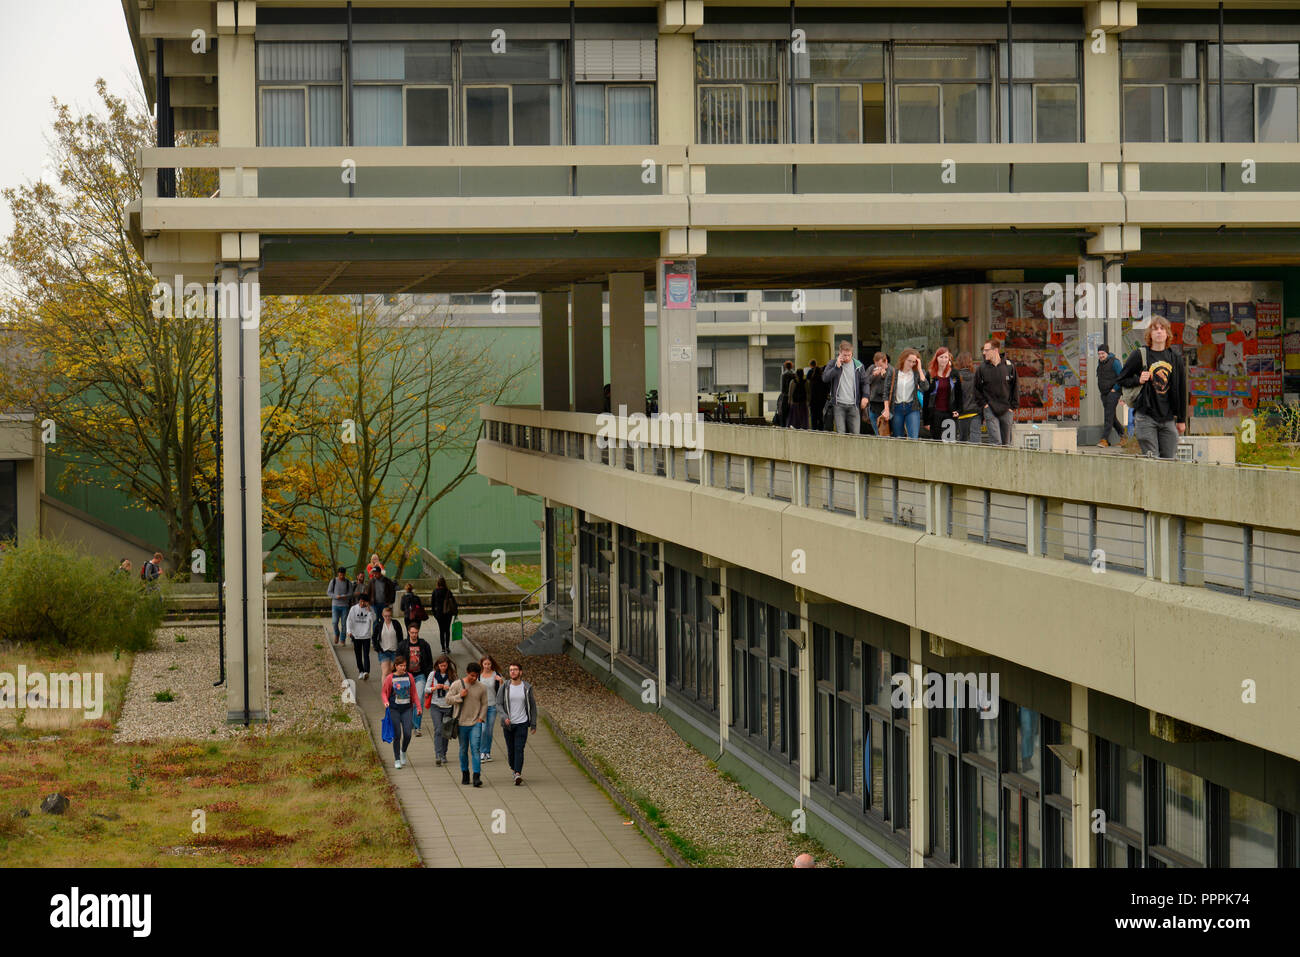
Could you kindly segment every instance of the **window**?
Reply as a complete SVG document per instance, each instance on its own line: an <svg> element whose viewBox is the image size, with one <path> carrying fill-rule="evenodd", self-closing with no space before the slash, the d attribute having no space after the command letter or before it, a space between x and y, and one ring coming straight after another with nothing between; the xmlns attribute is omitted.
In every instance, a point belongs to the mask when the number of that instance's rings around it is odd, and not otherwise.
<svg viewBox="0 0 1300 957"><path fill-rule="evenodd" d="M338 146L343 144L343 87L342 46L338 43L264 43L257 43L257 75L259 95L260 146Z"/></svg>
<svg viewBox="0 0 1300 957"><path fill-rule="evenodd" d="M991 47L979 45L899 45L894 49L895 103L898 143L922 143L991 142Z"/></svg>
<svg viewBox="0 0 1300 957"><path fill-rule="evenodd" d="M1099 739L1097 745L1099 806L1105 815L1106 829L1098 839L1100 847L1099 867L1141 867L1144 826L1144 760L1139 752Z"/></svg>
<svg viewBox="0 0 1300 957"><path fill-rule="evenodd" d="M1080 135L1079 44L1071 42L1022 42L1013 42L1012 82L1014 110L1008 110L1007 95L1008 62L1005 42L999 45L1001 142L1011 142L1008 126L1013 119L1014 142L1079 142Z"/></svg>
<svg viewBox="0 0 1300 957"><path fill-rule="evenodd" d="M667 599L666 641L667 645L666 679L670 687L713 713L717 713L717 610L708 600L713 588L712 583L681 569L668 567L665 572Z"/></svg>
<svg viewBox="0 0 1300 957"><path fill-rule="evenodd" d="M11 541L17 539L17 463L13 461L0 461L0 541Z"/></svg>
<svg viewBox="0 0 1300 957"><path fill-rule="evenodd" d="M609 641L610 632L610 563L602 552L612 551L610 526L605 523L590 523L584 520L579 527L579 555L580 569L579 593L581 600L581 624L601 639Z"/></svg>
<svg viewBox="0 0 1300 957"><path fill-rule="evenodd" d="M567 507L546 508L545 518L549 577L551 581L546 587L546 601L553 614L564 620L570 620L573 612L574 572L574 510Z"/></svg>
<svg viewBox="0 0 1300 957"><path fill-rule="evenodd" d="M657 566L657 547L655 543L638 541L634 529L619 527L619 542L620 650L645 668L657 673L658 667L657 613L658 587L649 575Z"/></svg>
<svg viewBox="0 0 1300 957"><path fill-rule="evenodd" d="M353 45L353 136L355 144L363 146L438 146L450 144L451 120L451 46L449 42L404 42L382 43L364 42Z"/></svg>
<svg viewBox="0 0 1300 957"><path fill-rule="evenodd" d="M886 143L885 76L884 44L877 43L811 42L807 44L806 52L794 55L795 110L795 140L801 143Z"/></svg>
<svg viewBox="0 0 1300 957"><path fill-rule="evenodd" d="M1043 836L1043 867L1067 868L1073 866L1073 834L1072 830L1073 774L1050 749L1044 748L1042 752L1043 760L1044 821ZM1067 737L1060 722L1044 717L1042 721L1042 732L1045 745L1067 743Z"/></svg>
<svg viewBox="0 0 1300 957"><path fill-rule="evenodd" d="M1292 43L1276 44L1259 43L1255 44L1225 44L1223 48L1224 69L1223 84L1225 133L1223 140L1231 142L1296 142L1300 137L1300 105L1296 91L1300 88L1300 44ZM1219 141L1219 47L1211 42L1207 47L1207 124L1210 141Z"/></svg>
<svg viewBox="0 0 1300 957"><path fill-rule="evenodd" d="M653 117L654 87L647 85L580 83L575 88L577 145L638 145L653 143Z"/></svg>
<svg viewBox="0 0 1300 957"><path fill-rule="evenodd" d="M1031 709L1008 702L1003 702L1001 726L1007 740L1003 749L1002 806L1006 853L1006 866L1014 868L1042 867L1042 836L1040 799L1041 761L1038 732L1040 716Z"/></svg>
<svg viewBox="0 0 1300 957"><path fill-rule="evenodd" d="M1240 793L1230 791L1227 798L1228 824L1228 844L1227 865L1231 867L1278 867L1279 833L1279 814L1273 806Z"/></svg>
<svg viewBox="0 0 1300 957"><path fill-rule="evenodd" d="M1197 142L1199 138L1198 82L1199 78L1197 44L1193 42L1123 42L1121 46L1121 72L1123 87L1123 139L1133 142Z"/></svg>
<svg viewBox="0 0 1300 957"><path fill-rule="evenodd" d="M491 53L491 41L464 41L461 46L461 74L463 86L464 139L465 145L558 145L564 142L562 98L565 58L562 44L557 41L521 41L510 41L509 55Z"/></svg>
<svg viewBox="0 0 1300 957"><path fill-rule="evenodd" d="M1207 866L1206 782L1200 777L1169 765L1159 764L1156 779L1155 821L1149 852L1152 866Z"/></svg>
<svg viewBox="0 0 1300 957"><path fill-rule="evenodd" d="M699 120L698 141L702 144L755 144L780 142L780 49L777 42L701 41L696 44L696 70Z"/></svg>
<svg viewBox="0 0 1300 957"><path fill-rule="evenodd" d="M750 740L760 747L793 763L798 762L798 710L797 705L798 647L783 634L785 628L797 627L797 616L733 591L730 595L733 667L732 681L733 695L732 726L748 734Z"/></svg>

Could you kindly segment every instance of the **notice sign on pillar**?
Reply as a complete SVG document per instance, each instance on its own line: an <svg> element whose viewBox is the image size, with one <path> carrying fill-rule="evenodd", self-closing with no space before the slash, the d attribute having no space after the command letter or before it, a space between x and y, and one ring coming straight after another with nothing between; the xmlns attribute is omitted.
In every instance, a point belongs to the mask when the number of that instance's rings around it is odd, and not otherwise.
<svg viewBox="0 0 1300 957"><path fill-rule="evenodd" d="M664 309L694 309L696 305L696 260L663 261L661 299Z"/></svg>

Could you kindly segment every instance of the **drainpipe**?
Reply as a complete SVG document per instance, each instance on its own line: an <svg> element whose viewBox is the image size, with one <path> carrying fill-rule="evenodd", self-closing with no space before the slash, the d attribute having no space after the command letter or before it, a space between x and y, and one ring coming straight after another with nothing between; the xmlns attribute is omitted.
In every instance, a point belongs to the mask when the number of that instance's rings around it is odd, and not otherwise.
<svg viewBox="0 0 1300 957"><path fill-rule="evenodd" d="M1008 142L1014 144L1014 109L1013 28L1012 2L1008 0L1006 5L1007 81L1007 100ZM1014 162L1008 164L1008 192L1014 192Z"/></svg>
<svg viewBox="0 0 1300 957"><path fill-rule="evenodd" d="M1219 142L1225 142L1224 61L1224 5L1221 1L1218 5L1218 43L1217 47L1218 57L1218 112ZM1227 163L1221 163L1221 192L1226 190L1226 175Z"/></svg>
<svg viewBox="0 0 1300 957"><path fill-rule="evenodd" d="M224 479L222 433L221 428L222 406L220 332L220 310L214 308L214 420L215 470L218 482L216 500L216 528L224 529ZM223 537L219 552L219 559L217 564L218 632L219 679L214 683L214 687L224 685L226 678L224 652L224 637L225 559L226 545ZM215 280L220 280L219 270Z"/></svg>

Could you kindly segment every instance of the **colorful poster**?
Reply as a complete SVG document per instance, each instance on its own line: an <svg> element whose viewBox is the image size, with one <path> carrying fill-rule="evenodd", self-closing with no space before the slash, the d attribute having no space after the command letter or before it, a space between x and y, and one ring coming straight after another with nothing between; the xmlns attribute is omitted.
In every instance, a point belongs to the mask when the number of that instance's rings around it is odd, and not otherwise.
<svg viewBox="0 0 1300 957"><path fill-rule="evenodd" d="M1251 302L1234 302L1231 306L1232 321L1239 330L1249 339L1256 337L1256 317L1255 304Z"/></svg>
<svg viewBox="0 0 1300 957"><path fill-rule="evenodd" d="M991 296L991 331L998 331L1006 329L1008 320L1015 318L1018 313L1018 293L1013 289L1004 289L994 289Z"/></svg>
<svg viewBox="0 0 1300 957"><path fill-rule="evenodd" d="M1300 371L1300 332L1290 332L1285 335L1284 343L1285 367L1287 371Z"/></svg>
<svg viewBox="0 0 1300 957"><path fill-rule="evenodd" d="M1282 335L1282 310L1280 302L1262 300L1255 303L1255 310L1257 334L1260 338L1267 338Z"/></svg>

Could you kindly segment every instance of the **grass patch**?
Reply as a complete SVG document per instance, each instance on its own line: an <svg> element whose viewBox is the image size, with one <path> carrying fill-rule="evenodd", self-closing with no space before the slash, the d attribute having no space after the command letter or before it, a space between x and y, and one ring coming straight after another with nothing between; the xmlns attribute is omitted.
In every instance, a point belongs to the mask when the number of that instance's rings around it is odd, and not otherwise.
<svg viewBox="0 0 1300 957"><path fill-rule="evenodd" d="M705 865L709 858L708 852L693 842L672 830L661 810L652 802L640 794L634 792L629 795L649 823L663 834L683 858L693 865Z"/></svg>
<svg viewBox="0 0 1300 957"><path fill-rule="evenodd" d="M179 643L184 643L188 640L186 636L182 633L177 633L174 638L174 642Z"/></svg>
<svg viewBox="0 0 1300 957"><path fill-rule="evenodd" d="M96 685L94 676L102 675L102 714L97 718L87 718L85 709L17 708L0 708L0 731L19 728L42 733L61 731L89 725L107 728L114 722L121 711L134 658L134 652L108 651L95 653L61 652L38 652L30 646L0 645L0 671L17 676L20 665L24 667L28 676L38 673L45 675L79 673L92 675L90 688ZM88 691L83 680L83 700Z"/></svg>
<svg viewBox="0 0 1300 957"><path fill-rule="evenodd" d="M175 701L175 696L169 688L165 690L154 693L154 702L165 703Z"/></svg>
<svg viewBox="0 0 1300 957"><path fill-rule="evenodd" d="M529 592L539 587L542 583L541 565L537 564L507 563L505 575L524 591Z"/></svg>

